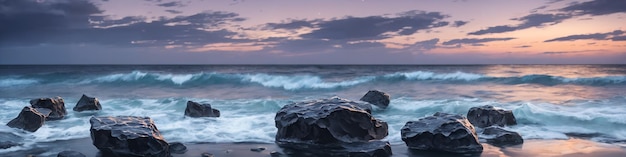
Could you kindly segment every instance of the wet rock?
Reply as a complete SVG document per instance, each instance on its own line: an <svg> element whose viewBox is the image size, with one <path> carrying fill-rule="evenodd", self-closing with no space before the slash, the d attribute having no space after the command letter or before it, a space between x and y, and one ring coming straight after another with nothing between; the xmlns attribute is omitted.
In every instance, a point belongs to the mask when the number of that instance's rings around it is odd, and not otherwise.
<svg viewBox="0 0 626 157"><path fill-rule="evenodd" d="M165 141L151 118L147 117L123 116L118 116L116 117L92 117L90 120L91 126L90 130L91 134L91 138L95 147L105 154L112 156L139 156L162 157L170 157L170 152L168 143Z"/></svg>
<svg viewBox="0 0 626 157"><path fill-rule="evenodd" d="M9 132L0 132L0 149L5 149L16 146L19 146L23 144L23 138L19 136Z"/></svg>
<svg viewBox="0 0 626 157"><path fill-rule="evenodd" d="M488 127L484 129L482 134L486 135L487 136L482 136L486 138L488 143L498 146L515 145L521 144L523 143L523 139L519 133L511 131L506 130L502 128L494 126L490 127Z"/></svg>
<svg viewBox="0 0 626 157"><path fill-rule="evenodd" d="M102 108L97 98L87 96L83 94L79 101L77 103L73 110L79 112L87 110L101 110Z"/></svg>
<svg viewBox="0 0 626 157"><path fill-rule="evenodd" d="M275 151L271 151L273 152L270 152L270 156L273 157L279 157L283 156L283 154L279 152Z"/></svg>
<svg viewBox="0 0 626 157"><path fill-rule="evenodd" d="M59 153L58 153L57 157L86 157L85 155L79 152L75 151L63 151Z"/></svg>
<svg viewBox="0 0 626 157"><path fill-rule="evenodd" d="M58 98L44 98L34 99L30 100L30 103L33 108L45 108L51 110L50 114L46 117L46 120L58 120L63 119L66 114L66 110L64 102L62 98L60 97L56 97Z"/></svg>
<svg viewBox="0 0 626 157"><path fill-rule="evenodd" d="M200 104L196 102L191 101L187 101L187 106L185 110L185 116L194 117L219 117L220 115L220 111L216 109L212 108L210 104Z"/></svg>
<svg viewBox="0 0 626 157"><path fill-rule="evenodd" d="M474 128L470 122L464 117L459 115L436 112L433 116L424 117L416 121L408 121L401 130L401 137L408 147L412 149L425 150L432 150L459 153L477 153L482 152L483 148L479 142Z"/></svg>
<svg viewBox="0 0 626 157"><path fill-rule="evenodd" d="M169 143L170 152L174 154L183 154L187 151L187 147L183 144L179 142L171 142L173 143Z"/></svg>
<svg viewBox="0 0 626 157"><path fill-rule="evenodd" d="M249 150L256 152L260 152L266 150L266 148L264 147L260 147L256 148L252 148Z"/></svg>
<svg viewBox="0 0 626 157"><path fill-rule="evenodd" d="M201 154L201 157L214 157L214 155L210 153L206 152L205 152Z"/></svg>
<svg viewBox="0 0 626 157"><path fill-rule="evenodd" d="M30 107L31 106L27 106L22 109L22 110L17 117L7 123L7 126L14 128L17 128L32 132L34 132L38 130L44 124L45 120L45 116L34 108Z"/></svg>
<svg viewBox="0 0 626 157"><path fill-rule="evenodd" d="M390 95L389 95L386 93L376 90L371 90L367 92L360 100L363 101L370 103L378 107L383 109L387 108L390 102Z"/></svg>
<svg viewBox="0 0 626 157"><path fill-rule="evenodd" d="M335 98L296 103L284 106L276 115L275 119L275 123L278 130L276 137L276 142L279 146L294 149L305 151L309 151L316 154L321 154L335 156L337 155L342 156L353 154L380 154L382 152L388 152L387 156L391 155L391 150L387 142L377 141L388 135L386 122L376 119L371 114L371 109L369 104L360 103L335 97Z"/></svg>
<svg viewBox="0 0 626 157"><path fill-rule="evenodd" d="M468 120L475 126L481 128L488 127L494 125L500 126L511 125L516 125L517 123L514 115L511 110L505 110L493 107L494 106L486 105L485 106L475 107L470 108L467 115Z"/></svg>

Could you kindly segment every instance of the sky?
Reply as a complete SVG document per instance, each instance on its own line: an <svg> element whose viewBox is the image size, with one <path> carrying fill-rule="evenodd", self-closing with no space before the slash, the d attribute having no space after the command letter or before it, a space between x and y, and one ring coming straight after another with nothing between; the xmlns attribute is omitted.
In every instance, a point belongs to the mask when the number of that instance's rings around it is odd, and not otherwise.
<svg viewBox="0 0 626 157"><path fill-rule="evenodd" d="M383 0L0 0L0 64L626 64L626 0Z"/></svg>

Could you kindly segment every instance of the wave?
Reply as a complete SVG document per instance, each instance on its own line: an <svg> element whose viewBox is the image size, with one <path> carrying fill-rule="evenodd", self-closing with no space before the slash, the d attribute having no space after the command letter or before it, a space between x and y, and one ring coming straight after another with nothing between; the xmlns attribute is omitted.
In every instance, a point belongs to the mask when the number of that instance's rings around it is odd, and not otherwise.
<svg viewBox="0 0 626 157"><path fill-rule="evenodd" d="M462 72L444 73L425 71L398 72L379 75L370 75L350 77L342 80L329 80L321 76L313 74L295 74L291 75L262 73L228 73L206 72L176 74L168 73L136 71L132 72L90 76L79 78L79 84L94 84L131 85L135 84L144 85L170 85L181 87L189 87L221 84L242 85L258 85L271 88L279 88L287 90L330 89L345 88L367 83L385 83L408 82L451 83L488 83L511 84L537 84L551 86L565 84L569 84L599 86L621 84L626 84L626 76L581 77L575 78L570 78L558 76L535 74L519 76L503 77L495 77L482 74ZM40 78L12 78L0 79L0 87L31 85L41 83L39 80L44 80L44 83L51 83L43 77ZM73 81L64 83L74 83L74 79Z"/></svg>

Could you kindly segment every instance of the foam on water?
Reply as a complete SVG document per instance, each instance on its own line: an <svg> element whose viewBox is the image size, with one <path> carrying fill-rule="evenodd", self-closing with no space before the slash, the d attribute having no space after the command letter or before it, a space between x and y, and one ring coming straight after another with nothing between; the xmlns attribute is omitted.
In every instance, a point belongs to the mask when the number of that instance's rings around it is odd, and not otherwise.
<svg viewBox="0 0 626 157"><path fill-rule="evenodd" d="M0 87L8 87L17 86L30 85L38 83L39 81L35 79L28 79L10 78L3 78L5 79L0 79Z"/></svg>

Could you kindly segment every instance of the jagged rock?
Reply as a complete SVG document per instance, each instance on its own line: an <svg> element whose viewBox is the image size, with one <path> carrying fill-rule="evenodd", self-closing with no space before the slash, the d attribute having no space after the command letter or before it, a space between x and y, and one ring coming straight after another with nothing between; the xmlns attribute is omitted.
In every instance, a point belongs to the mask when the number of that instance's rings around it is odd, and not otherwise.
<svg viewBox="0 0 626 157"><path fill-rule="evenodd" d="M183 154L187 151L187 147L183 144L179 142L171 142L173 143L169 143L170 152L174 154Z"/></svg>
<svg viewBox="0 0 626 157"><path fill-rule="evenodd" d="M77 103L73 110L79 112L87 110L100 110L102 109L101 105L98 100L98 99L94 97L90 97L83 94L79 101Z"/></svg>
<svg viewBox="0 0 626 157"><path fill-rule="evenodd" d="M58 153L57 157L86 157L85 155L79 152L75 151L63 151L59 153Z"/></svg>
<svg viewBox="0 0 626 157"><path fill-rule="evenodd" d="M519 133L511 131L506 130L502 128L494 126L490 127L488 127L484 129L482 134L486 135L488 136L484 136L487 140L488 143L498 146L514 145L521 144L523 143L523 139Z"/></svg>
<svg viewBox="0 0 626 157"><path fill-rule="evenodd" d="M338 155L346 155L357 154L362 155L367 154L374 155L387 156L391 155L391 149L388 142L376 141L388 135L387 126L386 122L373 118L371 114L371 106L369 105L335 97L335 98L295 103L284 106L276 115L275 122L278 131L276 135L276 142L279 146L289 148L306 151L313 153L329 155L333 156Z"/></svg>
<svg viewBox="0 0 626 157"><path fill-rule="evenodd" d="M0 132L0 149L5 149L16 146L19 146L23 144L23 138L12 133L6 132Z"/></svg>
<svg viewBox="0 0 626 157"><path fill-rule="evenodd" d="M390 102L390 95L389 95L386 93L376 90L370 90L359 100L363 101L368 102L378 107L383 109L387 108Z"/></svg>
<svg viewBox="0 0 626 157"><path fill-rule="evenodd" d="M220 115L220 111L216 109L212 108L210 104L200 104L196 102L191 101L187 101L187 106L185 110L185 116L194 117L219 117Z"/></svg>
<svg viewBox="0 0 626 157"><path fill-rule="evenodd" d="M436 112L433 116L424 117L416 121L408 121L401 130L401 137L408 147L412 149L425 150L430 150L443 151L457 153L475 153L482 152L483 148L479 142L474 128L470 122L464 117L460 115L443 113Z"/></svg>
<svg viewBox="0 0 626 157"><path fill-rule="evenodd" d="M34 99L30 100L30 103L33 108L45 108L51 110L51 112L46 118L46 120L58 120L63 119L66 114L66 110L63 99L60 97L56 97L58 98L44 98Z"/></svg>
<svg viewBox="0 0 626 157"><path fill-rule="evenodd" d="M481 128L488 127L494 125L502 126L509 125L516 125L517 123L514 115L511 110L505 110L501 109L488 105L483 106L470 108L467 115L468 120L474 125Z"/></svg>
<svg viewBox="0 0 626 157"><path fill-rule="evenodd" d="M45 121L45 116L34 108L30 107L31 106L27 106L22 109L22 110L17 117L7 123L7 126L14 128L16 128L23 129L28 131L33 132L37 131L43 125Z"/></svg>
<svg viewBox="0 0 626 157"><path fill-rule="evenodd" d="M169 144L165 141L151 118L147 117L123 116L119 116L115 117L92 117L90 120L91 126L90 130L91 134L91 138L94 146L104 153L108 153L112 156L140 156L163 157L169 157L170 155Z"/></svg>

